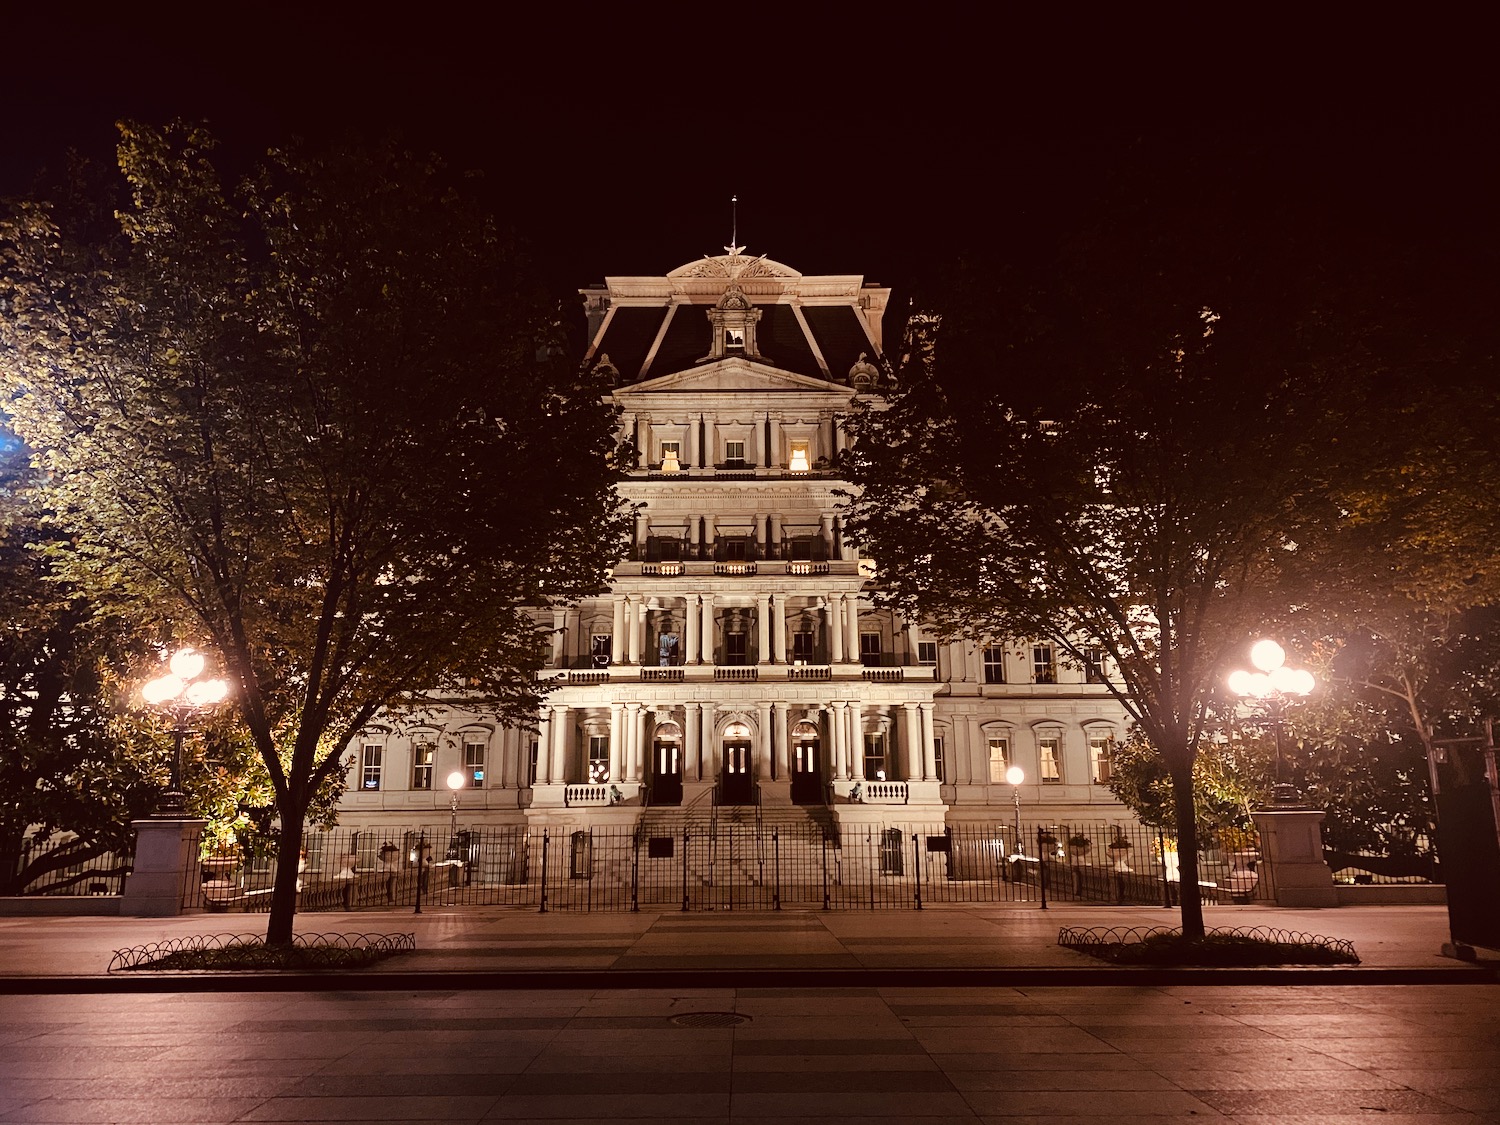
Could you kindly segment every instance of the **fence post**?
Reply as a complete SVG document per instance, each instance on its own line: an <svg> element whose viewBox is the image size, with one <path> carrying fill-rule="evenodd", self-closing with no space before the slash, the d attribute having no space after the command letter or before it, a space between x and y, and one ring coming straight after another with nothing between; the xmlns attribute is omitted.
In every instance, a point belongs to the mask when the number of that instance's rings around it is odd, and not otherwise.
<svg viewBox="0 0 1500 1125"><path fill-rule="evenodd" d="M828 881L827 858L828 830L822 829L822 873L824 896L823 910L830 910L830 890Z"/></svg>
<svg viewBox="0 0 1500 1125"><path fill-rule="evenodd" d="M1171 898L1170 884L1168 880L1168 875L1163 834L1162 829L1158 825L1158 845L1162 874L1164 908L1170 909L1172 905ZM1179 879L1180 875L1180 856L1179 858Z"/></svg>
<svg viewBox="0 0 1500 1125"><path fill-rule="evenodd" d="M914 852L914 864L916 880L915 901L918 912L923 909L921 894L921 854L919 848L919 834L913 833L912 837Z"/></svg>
<svg viewBox="0 0 1500 1125"><path fill-rule="evenodd" d="M773 899L773 908L778 911L781 909L780 882L779 847L779 830L773 828L773 868L774 876Z"/></svg>
<svg viewBox="0 0 1500 1125"><path fill-rule="evenodd" d="M639 859L639 834L633 834L632 881L632 912L639 912L638 897Z"/></svg>
<svg viewBox="0 0 1500 1125"><path fill-rule="evenodd" d="M550 836L550 830L544 828L542 843L541 878L540 913L547 913L547 889L548 855Z"/></svg>
<svg viewBox="0 0 1500 1125"><path fill-rule="evenodd" d="M683 881L682 912L689 912L689 885L688 881L689 861L690 831L685 828L683 835L683 861L682 865Z"/></svg>
<svg viewBox="0 0 1500 1125"><path fill-rule="evenodd" d="M414 909L414 914L421 914L422 896L425 889L427 871L425 831L420 834L416 849L416 889Z"/></svg>
<svg viewBox="0 0 1500 1125"><path fill-rule="evenodd" d="M1037 835L1039 883L1040 893L1040 909L1044 910L1048 909L1047 898L1047 864L1046 845L1043 840L1047 830L1043 828L1037 828Z"/></svg>
<svg viewBox="0 0 1500 1125"><path fill-rule="evenodd" d="M867 828L866 842L867 860L874 860L873 864L867 862L867 867L869 874L869 908L873 911L875 907L875 880L874 875L878 872L881 858L878 849L872 851L873 829Z"/></svg>

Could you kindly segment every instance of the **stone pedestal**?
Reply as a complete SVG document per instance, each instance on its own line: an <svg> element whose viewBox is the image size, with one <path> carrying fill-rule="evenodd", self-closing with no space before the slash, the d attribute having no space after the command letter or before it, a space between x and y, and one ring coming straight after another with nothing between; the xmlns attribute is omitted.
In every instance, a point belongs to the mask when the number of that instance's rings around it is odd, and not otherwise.
<svg viewBox="0 0 1500 1125"><path fill-rule="evenodd" d="M1253 811L1252 815L1260 835L1262 862L1268 862L1274 884L1276 905L1289 907L1331 907L1339 905L1332 874L1324 859L1320 830L1325 814L1322 810L1306 808L1272 808Z"/></svg>
<svg viewBox="0 0 1500 1125"><path fill-rule="evenodd" d="M122 916L149 917L175 916L184 913L183 901L189 888L189 881L197 872L194 850L205 822L204 819L150 819L131 822L137 836L132 870L125 883L120 912Z"/></svg>

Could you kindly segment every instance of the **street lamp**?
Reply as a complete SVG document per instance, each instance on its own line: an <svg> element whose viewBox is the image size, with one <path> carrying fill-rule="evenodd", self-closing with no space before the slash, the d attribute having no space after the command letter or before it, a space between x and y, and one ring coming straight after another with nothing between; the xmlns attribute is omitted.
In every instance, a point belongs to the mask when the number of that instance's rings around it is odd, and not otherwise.
<svg viewBox="0 0 1500 1125"><path fill-rule="evenodd" d="M1299 800L1296 788L1283 780L1283 719L1286 702L1307 696L1315 686L1315 679L1306 669L1291 669L1285 665L1285 651L1276 641L1264 638L1251 647L1250 658L1257 671L1237 670L1228 677L1229 690L1243 699L1252 699L1264 705L1270 717L1275 736L1276 758L1273 803L1277 805L1293 805Z"/></svg>
<svg viewBox="0 0 1500 1125"><path fill-rule="evenodd" d="M459 806L460 792L468 783L468 776L464 770L454 770L446 777L446 783L451 792L450 809L450 834L447 859L451 861L461 861L459 844L457 838L457 814ZM457 869L450 867L450 885L455 885L458 881Z"/></svg>
<svg viewBox="0 0 1500 1125"><path fill-rule="evenodd" d="M1024 770L1018 765L1010 765L1005 772L1005 781L1012 786L1015 818L1015 829L1016 853L1024 856L1024 849L1021 828L1021 814L1019 788L1025 779Z"/></svg>
<svg viewBox="0 0 1500 1125"><path fill-rule="evenodd" d="M203 655L190 648L184 648L170 657L168 674L149 681L141 688L142 698L148 706L172 718L174 744L168 789L158 800L156 812L157 817L181 817L184 813L184 796L181 786L181 762L184 739L192 730L191 721L208 712L225 698L228 692L228 682L217 678L199 679L206 663Z"/></svg>

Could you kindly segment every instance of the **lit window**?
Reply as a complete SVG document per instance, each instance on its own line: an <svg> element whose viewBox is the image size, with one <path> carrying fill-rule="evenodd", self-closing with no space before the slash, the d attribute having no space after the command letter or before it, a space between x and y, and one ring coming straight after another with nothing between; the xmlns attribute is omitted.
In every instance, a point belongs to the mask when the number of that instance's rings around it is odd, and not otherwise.
<svg viewBox="0 0 1500 1125"><path fill-rule="evenodd" d="M1005 774L1009 764L1010 753L1008 739L1003 737L989 737L988 742L989 766L989 775L991 783L1001 783L1006 781Z"/></svg>
<svg viewBox="0 0 1500 1125"><path fill-rule="evenodd" d="M661 444L662 451L661 464L662 471L671 472L676 472L681 470L680 457L680 443L676 441L665 442Z"/></svg>
<svg viewBox="0 0 1500 1125"><path fill-rule="evenodd" d="M463 751L463 769L468 779L468 788L483 788L485 784L486 766L486 743L478 739L464 742Z"/></svg>
<svg viewBox="0 0 1500 1125"><path fill-rule="evenodd" d="M361 788L365 790L378 790L380 786L382 766L383 748L377 744L367 744L363 746L362 758L361 781Z"/></svg>
<svg viewBox="0 0 1500 1125"><path fill-rule="evenodd" d="M724 343L725 351L743 351L745 347L745 333L743 328L725 327L724 332Z"/></svg>
<svg viewBox="0 0 1500 1125"><path fill-rule="evenodd" d="M412 790L430 790L432 786L435 744L428 742L413 743L413 763Z"/></svg>
<svg viewBox="0 0 1500 1125"><path fill-rule="evenodd" d="M1061 783L1060 764L1060 740L1055 737L1045 737L1038 740L1040 770L1041 780L1045 783Z"/></svg>
<svg viewBox="0 0 1500 1125"><path fill-rule="evenodd" d="M1096 737L1090 737L1089 746L1092 780L1095 784L1106 784L1110 779L1111 756L1112 740L1106 737Z"/></svg>
<svg viewBox="0 0 1500 1125"><path fill-rule="evenodd" d="M982 650L984 682L994 684L1005 683L1004 669L1005 657L1003 646L999 645L989 645Z"/></svg>
<svg viewBox="0 0 1500 1125"><path fill-rule="evenodd" d="M589 740L588 757L588 781L592 784L601 784L609 781L609 741L607 736L592 735Z"/></svg>
<svg viewBox="0 0 1500 1125"><path fill-rule="evenodd" d="M792 441L790 447L789 470L796 472L804 472L810 469L809 449L809 443L805 441Z"/></svg>
<svg viewBox="0 0 1500 1125"><path fill-rule="evenodd" d="M876 733L864 735L864 770L866 779L870 781L886 781L887 777L884 735Z"/></svg>
<svg viewBox="0 0 1500 1125"><path fill-rule="evenodd" d="M1032 651L1034 682L1040 684L1051 684L1056 682L1056 673L1054 653L1053 647L1049 644L1039 644L1033 646Z"/></svg>
<svg viewBox="0 0 1500 1125"><path fill-rule="evenodd" d="M928 641L918 641L918 664L925 666L935 666L937 662L937 643Z"/></svg>

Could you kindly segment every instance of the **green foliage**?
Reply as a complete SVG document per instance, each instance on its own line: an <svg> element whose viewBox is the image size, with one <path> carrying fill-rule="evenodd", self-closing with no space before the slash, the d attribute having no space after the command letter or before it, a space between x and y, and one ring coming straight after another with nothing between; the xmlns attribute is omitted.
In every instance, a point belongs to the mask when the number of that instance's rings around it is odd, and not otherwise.
<svg viewBox="0 0 1500 1125"><path fill-rule="evenodd" d="M613 417L600 385L562 355L555 307L534 286L526 257L438 163L397 148L274 151L238 185L222 177L211 137L200 128L123 126L119 154L128 200L100 199L81 190L19 208L0 229L0 372L17 429L34 452L52 525L51 566L103 608L159 617L173 633L219 653L247 732L271 780L285 847L297 848L306 813L352 737L380 710L411 711L460 697L513 721L534 713L543 625L529 612L600 590L626 530L615 492ZM277 942L290 939L294 872L277 884L269 930Z"/></svg>
<svg viewBox="0 0 1500 1125"><path fill-rule="evenodd" d="M1200 831L1221 827L1249 828L1250 810L1270 800L1274 746L1260 738L1208 738L1203 739L1193 766L1193 791L1196 820ZM1177 822L1172 780L1158 751L1138 728L1133 728L1125 740L1114 745L1108 787L1144 824L1171 830Z"/></svg>

